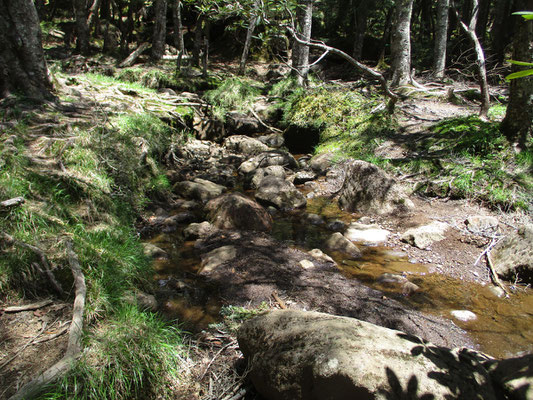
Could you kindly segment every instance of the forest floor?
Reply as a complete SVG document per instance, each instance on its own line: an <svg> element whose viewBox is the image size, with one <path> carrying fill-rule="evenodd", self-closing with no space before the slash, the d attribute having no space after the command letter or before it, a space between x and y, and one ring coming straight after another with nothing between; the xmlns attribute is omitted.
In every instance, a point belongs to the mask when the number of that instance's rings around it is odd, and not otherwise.
<svg viewBox="0 0 533 400"><path fill-rule="evenodd" d="M531 214L523 211L507 212L487 208L472 200L457 200L445 198L414 196L415 210L405 215L388 215L372 217L375 222L394 233L386 244L392 249L404 252L412 263L426 264L429 272L435 272L458 279L487 285L491 284L484 258L476 264L478 257L491 242L491 236L469 232L463 222L471 215L490 215L499 218L499 235L506 235L522 223L532 222ZM66 329L72 310L69 304L62 302L55 302L37 309L12 313L4 312L7 307L21 304L0 304L0 398L6 398L13 394L22 383L51 366L62 357L66 347L67 337ZM53 128L65 123L75 128L77 121L87 122L96 116L106 116L124 109L143 112L156 110L162 118L172 118L176 103L171 95L142 92L134 87L126 88L104 83L87 82L84 77L73 75L55 85L63 100L65 110L71 110L63 115L61 109L51 109L37 120L29 122L28 130L35 133L28 136L24 146L27 157L41 164L41 168L49 168L61 174L61 160L43 157L42 142L54 139ZM228 376L223 385L239 388L241 383L235 374L230 373L228 366L240 358L234 338L210 330L192 339L199 349L193 356L194 363L190 366L188 388L174 388L184 400L200 398L199 393L206 395L210 392L210 373L214 371ZM419 140L422 135L429 134L427 127L445 118L470 115L476 111L472 104L459 106L433 99L411 99L399 105L399 118L402 140L384 142L376 154L390 158L402 158L410 151L403 143ZM405 229L434 221L446 222L453 228L447 239L432 246L430 250L422 250L407 245L400 240L400 235ZM412 186L419 177L405 177L405 182ZM8 134L4 128L2 135ZM272 307L280 306L273 302Z"/></svg>

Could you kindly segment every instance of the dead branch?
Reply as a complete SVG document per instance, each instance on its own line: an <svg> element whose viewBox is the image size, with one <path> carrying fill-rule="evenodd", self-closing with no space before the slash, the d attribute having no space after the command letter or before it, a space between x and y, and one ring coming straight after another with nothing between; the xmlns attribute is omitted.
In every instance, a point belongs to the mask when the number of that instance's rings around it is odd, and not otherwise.
<svg viewBox="0 0 533 400"><path fill-rule="evenodd" d="M205 376L213 363L218 357L221 353L229 347L236 344L236 340L234 339L228 343L221 348L220 349L214 356L210 361L202 374L197 381L201 381Z"/></svg>
<svg viewBox="0 0 533 400"><path fill-rule="evenodd" d="M249 107L249 110L252 114L258 121L258 122L266 128L274 132L278 133L282 133L282 131L280 129L267 125L258 115L253 109L252 107Z"/></svg>
<svg viewBox="0 0 533 400"><path fill-rule="evenodd" d="M490 257L490 252L489 250L486 254L486 256L487 264L489 268L491 279L495 285L499 287L503 290L506 295L508 298L510 294L506 287L502 284L494 268L492 261Z"/></svg>
<svg viewBox="0 0 533 400"><path fill-rule="evenodd" d="M39 309L44 307L53 303L53 301L49 299L48 300L44 300L39 302L28 304L20 306L11 306L0 310L1 311L7 313L16 313L26 311L30 311Z"/></svg>
<svg viewBox="0 0 533 400"><path fill-rule="evenodd" d="M41 339L35 341L34 344L38 344L50 341L64 334L69 328L70 326L67 322L65 325L60 328L57 332L51 335Z"/></svg>
<svg viewBox="0 0 533 400"><path fill-rule="evenodd" d="M278 295L276 291L274 291L273 293L272 291L272 296L276 302L277 302L281 309L287 309L287 307L285 303Z"/></svg>
<svg viewBox="0 0 533 400"><path fill-rule="evenodd" d="M37 247L15 239L11 236L4 232L0 232L0 238L5 240L9 244L11 244L28 249L38 255L44 268L44 272L50 282L58 294L62 295L65 293L61 286L57 281L55 277L51 271L49 263L45 253Z"/></svg>
<svg viewBox="0 0 533 400"><path fill-rule="evenodd" d="M22 197L18 197L6 200L0 202L0 208L8 209L9 208L16 207L22 205L25 201L26 200Z"/></svg>
<svg viewBox="0 0 533 400"><path fill-rule="evenodd" d="M81 335L82 331L83 315L85 304L86 290L85 279L76 254L73 250L71 242L67 242L67 250L70 266L74 277L75 287L75 297L72 321L70 327L68 346L64 357L58 362L37 377L26 384L20 390L8 399L11 400L20 400L32 398L39 394L44 387L61 376L67 373L73 366L75 361L81 354Z"/></svg>
<svg viewBox="0 0 533 400"><path fill-rule="evenodd" d="M145 43L140 44L138 48L134 51L123 61L119 64L120 68L132 66L140 55L149 47L149 43L145 42Z"/></svg>

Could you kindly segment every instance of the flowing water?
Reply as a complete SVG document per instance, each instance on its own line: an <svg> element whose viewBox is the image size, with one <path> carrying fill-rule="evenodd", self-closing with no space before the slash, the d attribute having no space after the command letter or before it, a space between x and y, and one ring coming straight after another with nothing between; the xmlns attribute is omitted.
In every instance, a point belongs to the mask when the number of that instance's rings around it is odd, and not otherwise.
<svg viewBox="0 0 533 400"><path fill-rule="evenodd" d="M528 288L514 292L510 298L499 298L490 286L456 279L436 273L429 273L426 265L409 262L406 255L389 247L375 246L366 246L359 244L364 256L357 260L346 260L339 254L331 254L347 277L360 280L368 286L382 291L384 295L426 313L450 319L457 325L467 331L480 346L480 350L496 357L509 357L524 353L533 352L533 290ZM194 242L183 242L178 232L170 235L160 235L149 240L174 256L169 260L155 260L154 266L157 273L155 277L165 295L164 311L168 316L187 322L190 329L202 329L219 320L220 300L209 294L217 292L208 287L195 273L199 270L200 261L194 250ZM331 233L322 225L317 226L308 223L301 212L277 214L271 236L292 246L305 250L323 247L323 243ZM307 212L317 214L329 221L337 219L346 222L352 222L357 216L340 211L335 202L324 198L315 198L308 201ZM385 282L379 279L384 273L402 275L420 288L416 292L407 294L401 284ZM452 318L451 310L468 310L476 314L477 319L465 322ZM230 303L232 299L224 299Z"/></svg>

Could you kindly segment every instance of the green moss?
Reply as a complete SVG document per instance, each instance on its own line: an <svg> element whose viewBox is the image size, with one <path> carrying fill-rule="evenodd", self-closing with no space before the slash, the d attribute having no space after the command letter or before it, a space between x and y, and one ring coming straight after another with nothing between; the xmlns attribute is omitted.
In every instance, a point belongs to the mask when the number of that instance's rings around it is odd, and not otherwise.
<svg viewBox="0 0 533 400"><path fill-rule="evenodd" d="M232 77L223 81L216 89L208 91L204 96L207 101L214 106L214 114L223 121L227 112L232 111L237 111L247 113L249 109L261 93L261 88L253 80L242 78Z"/></svg>

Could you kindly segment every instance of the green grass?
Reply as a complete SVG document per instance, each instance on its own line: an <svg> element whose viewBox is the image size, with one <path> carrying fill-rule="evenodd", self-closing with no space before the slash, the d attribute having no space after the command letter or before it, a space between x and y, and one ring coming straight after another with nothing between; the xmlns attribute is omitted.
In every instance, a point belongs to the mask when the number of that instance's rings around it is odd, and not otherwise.
<svg viewBox="0 0 533 400"><path fill-rule="evenodd" d="M232 77L225 80L216 88L205 93L204 97L210 104L214 105L214 113L219 119L224 120L227 112L232 111L236 111L248 114L248 110L253 104L261 93L261 89L255 81L245 78Z"/></svg>
<svg viewBox="0 0 533 400"><path fill-rule="evenodd" d="M180 369L184 355L183 332L167 324L151 313L139 311L135 306L126 305L119 308L110 319L101 324L96 325L86 337L85 350L83 356L72 372L39 399L46 400L71 398L82 399L108 399L117 400L137 398L169 398L172 387L180 377Z"/></svg>

